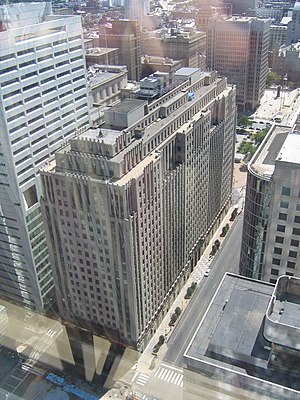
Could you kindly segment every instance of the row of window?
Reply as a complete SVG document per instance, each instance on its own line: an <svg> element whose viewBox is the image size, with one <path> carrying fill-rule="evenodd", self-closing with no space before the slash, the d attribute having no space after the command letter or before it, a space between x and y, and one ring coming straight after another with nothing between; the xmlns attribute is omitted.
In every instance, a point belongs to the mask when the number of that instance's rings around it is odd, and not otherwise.
<svg viewBox="0 0 300 400"><path fill-rule="evenodd" d="M277 227L277 231L280 232L284 233L286 229L286 226L278 224ZM293 228L292 230L292 234L295 235L300 236L300 229L298 228Z"/></svg>

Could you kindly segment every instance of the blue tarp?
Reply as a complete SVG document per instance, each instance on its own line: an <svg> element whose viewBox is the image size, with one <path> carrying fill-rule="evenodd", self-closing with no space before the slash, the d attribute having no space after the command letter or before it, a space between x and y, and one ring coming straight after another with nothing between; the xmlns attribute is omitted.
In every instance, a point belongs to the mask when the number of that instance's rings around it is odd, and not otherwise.
<svg viewBox="0 0 300 400"><path fill-rule="evenodd" d="M99 400L99 397L96 397L84 391L77 388L73 385L67 384L65 383L65 379L56 375L52 373L51 373L47 375L46 380L62 388L64 392L73 394L83 400Z"/></svg>

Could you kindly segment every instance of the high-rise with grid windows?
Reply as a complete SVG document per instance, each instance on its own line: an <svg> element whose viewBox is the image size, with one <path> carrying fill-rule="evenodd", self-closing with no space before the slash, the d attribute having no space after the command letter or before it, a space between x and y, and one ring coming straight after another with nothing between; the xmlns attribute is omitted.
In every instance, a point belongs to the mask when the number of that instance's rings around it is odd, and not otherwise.
<svg viewBox="0 0 300 400"><path fill-rule="evenodd" d="M128 99L112 107L105 112L106 125L100 129L92 129L71 140L69 146L57 152L54 160L42 169L43 197L42 203L48 228L48 237L51 242L54 278L58 296L60 314L64 320L81 325L142 349L148 341L172 303L178 291L183 285L229 207L231 196L236 111L234 87L227 85L226 79L217 77L216 73L205 73L195 68L183 68L175 73L179 85L150 104L142 100Z"/></svg>
<svg viewBox="0 0 300 400"><path fill-rule="evenodd" d="M51 16L51 3L21 3L0 6L1 31L0 36L0 227L0 293L3 298L41 311L53 296L53 280L39 202L40 190L39 169L65 142L87 126L89 121L87 101L86 78L80 17Z"/></svg>
<svg viewBox="0 0 300 400"><path fill-rule="evenodd" d="M264 142L254 156L248 166L248 174L245 204L243 233L240 262L240 273L245 276L274 283L280 275L300 277L300 166L299 162L300 142L300 135L298 131L286 126L274 126L267 135Z"/></svg>
<svg viewBox="0 0 300 400"><path fill-rule="evenodd" d="M268 65L268 53L270 37L270 28L271 20L260 19L249 17L232 17L228 18L215 18L208 20L207 35L207 48L206 57L207 67L211 69L216 70L223 76L227 77L229 83L235 84L237 89L237 100L238 110L242 112L255 109L259 104L264 92L266 85L266 78L269 70Z"/></svg>

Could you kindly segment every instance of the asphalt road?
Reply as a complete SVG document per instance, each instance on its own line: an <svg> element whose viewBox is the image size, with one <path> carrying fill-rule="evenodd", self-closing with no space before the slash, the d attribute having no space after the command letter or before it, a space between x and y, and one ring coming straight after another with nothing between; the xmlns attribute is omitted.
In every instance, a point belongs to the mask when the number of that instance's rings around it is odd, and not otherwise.
<svg viewBox="0 0 300 400"><path fill-rule="evenodd" d="M210 275L202 280L185 311L183 316L176 326L168 342L168 349L163 360L173 366L182 367L183 359L183 355L194 333L217 289L225 273L230 272L238 273L238 269L241 243L243 217L239 214L233 228L229 231L228 235L225 239L222 246L212 262Z"/></svg>

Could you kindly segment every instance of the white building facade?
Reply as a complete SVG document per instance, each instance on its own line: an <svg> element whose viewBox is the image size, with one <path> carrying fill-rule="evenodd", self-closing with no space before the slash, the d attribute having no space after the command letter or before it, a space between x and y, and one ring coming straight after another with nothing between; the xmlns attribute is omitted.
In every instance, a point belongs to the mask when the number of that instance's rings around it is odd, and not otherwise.
<svg viewBox="0 0 300 400"><path fill-rule="evenodd" d="M86 77L80 17L52 16L50 3L21 3L13 5L1 6L0 15L4 15L0 37L0 82L1 86L0 99L0 291L3 298L41 311L53 296L53 283L48 252L39 203L40 192L39 169L65 142L89 124L87 100Z"/></svg>

